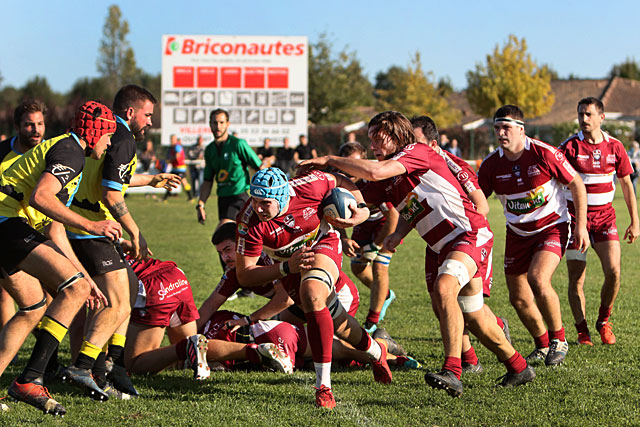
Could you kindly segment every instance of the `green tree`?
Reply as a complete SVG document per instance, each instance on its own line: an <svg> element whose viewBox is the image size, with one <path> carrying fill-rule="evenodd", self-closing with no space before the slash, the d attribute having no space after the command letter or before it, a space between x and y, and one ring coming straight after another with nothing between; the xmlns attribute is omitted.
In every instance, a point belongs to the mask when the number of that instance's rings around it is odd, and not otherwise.
<svg viewBox="0 0 640 427"><path fill-rule="evenodd" d="M451 106L443 94L446 93L446 80L441 80L442 86L432 82L431 74L423 72L419 53L416 53L409 66L405 69L395 66L390 67L386 73L378 73L376 81L377 110L397 110L409 117L417 115L429 115L442 129L454 124L459 120L460 112Z"/></svg>
<svg viewBox="0 0 640 427"><path fill-rule="evenodd" d="M360 117L356 107L373 105L372 85L364 74L362 67L354 52L350 52L344 49L336 55L332 51L333 45L326 34L321 34L316 43L310 45L309 52L309 117L312 122L318 124L340 123L349 122Z"/></svg>
<svg viewBox="0 0 640 427"><path fill-rule="evenodd" d="M538 66L527 51L527 45L524 38L520 39L510 34L508 41L501 49L497 45L492 54L486 56L486 64L477 64L475 70L467 72L468 87L466 91L466 95L471 107L476 113L486 117L491 117L496 109L506 104L516 104L522 109L527 117L537 117L549 112L555 100L550 84L552 73L547 65Z"/></svg>
<svg viewBox="0 0 640 427"><path fill-rule="evenodd" d="M617 76L636 80L640 80L640 67L637 62L633 59L627 58L623 63L614 65L610 73L611 76Z"/></svg>
<svg viewBox="0 0 640 427"><path fill-rule="evenodd" d="M97 69L106 82L107 86L113 93L111 97L115 95L115 91L124 84L135 81L139 72L137 68L133 50L130 45L127 36L129 33L129 25L127 21L122 18L122 14L118 5L111 5L108 10L108 14L103 29L103 37L100 43L99 52L99 56L97 60Z"/></svg>

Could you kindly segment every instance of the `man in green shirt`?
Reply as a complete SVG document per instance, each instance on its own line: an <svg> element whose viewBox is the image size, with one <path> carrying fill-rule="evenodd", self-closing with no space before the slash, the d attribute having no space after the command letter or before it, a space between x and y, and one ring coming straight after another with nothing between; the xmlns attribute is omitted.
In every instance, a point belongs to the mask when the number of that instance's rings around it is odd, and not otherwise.
<svg viewBox="0 0 640 427"><path fill-rule="evenodd" d="M248 167L258 170L263 167L262 162L245 140L241 139L229 134L229 116L227 110L217 109L210 114L210 126L215 140L207 146L204 153L205 163L204 178L201 187L198 203L196 207L198 220L203 225L206 219L205 204L211 192L214 176L217 183L218 209L219 222L225 219L235 220L236 216L248 198L247 190L249 189L250 177Z"/></svg>

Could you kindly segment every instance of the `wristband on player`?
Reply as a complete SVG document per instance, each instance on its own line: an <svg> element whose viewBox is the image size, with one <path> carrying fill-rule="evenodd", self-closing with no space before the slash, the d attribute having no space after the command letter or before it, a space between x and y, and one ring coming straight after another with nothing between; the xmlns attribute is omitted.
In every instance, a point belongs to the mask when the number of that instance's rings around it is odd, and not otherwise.
<svg viewBox="0 0 640 427"><path fill-rule="evenodd" d="M291 272L289 266L288 261L284 261L279 264L279 267L280 273L283 277L289 275Z"/></svg>
<svg viewBox="0 0 640 427"><path fill-rule="evenodd" d="M248 315L243 318L246 320L248 326L249 325L252 323L250 315Z"/></svg>
<svg viewBox="0 0 640 427"><path fill-rule="evenodd" d="M368 208L367 204L363 202L357 204L357 208Z"/></svg>

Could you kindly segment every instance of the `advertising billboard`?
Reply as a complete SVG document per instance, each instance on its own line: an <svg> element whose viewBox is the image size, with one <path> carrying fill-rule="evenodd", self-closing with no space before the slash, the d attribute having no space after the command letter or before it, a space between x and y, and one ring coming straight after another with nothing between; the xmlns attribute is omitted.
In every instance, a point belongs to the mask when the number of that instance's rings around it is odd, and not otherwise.
<svg viewBox="0 0 640 427"><path fill-rule="evenodd" d="M209 125L209 113L219 107L229 112L230 118L230 132L237 132L238 137L245 139L253 146L260 146L265 137L270 137L275 145L280 145L283 137L288 136L294 144L299 134L307 134L308 90L308 39L302 36L240 36L164 35L162 41L163 50L162 63L162 145L169 145L170 135L175 134L181 138L184 145L192 145L201 134L207 142L213 139Z"/></svg>

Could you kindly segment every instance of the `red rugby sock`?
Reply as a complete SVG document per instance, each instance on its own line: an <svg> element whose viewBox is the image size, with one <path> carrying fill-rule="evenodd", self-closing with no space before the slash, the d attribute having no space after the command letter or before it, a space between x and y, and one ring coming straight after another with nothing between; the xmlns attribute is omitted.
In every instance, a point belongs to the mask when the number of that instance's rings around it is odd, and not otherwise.
<svg viewBox="0 0 640 427"><path fill-rule="evenodd" d="M176 353L179 360L183 361L187 359L187 339L185 338L178 342L175 346Z"/></svg>
<svg viewBox="0 0 640 427"><path fill-rule="evenodd" d="M561 341L565 341L565 330L566 329L562 328L560 330L556 331L548 331L549 340L557 339Z"/></svg>
<svg viewBox="0 0 640 427"><path fill-rule="evenodd" d="M462 362L471 364L472 365L477 365L478 363L478 359L473 346L472 345L468 351L462 352L461 359Z"/></svg>
<svg viewBox="0 0 640 427"><path fill-rule="evenodd" d="M245 348L245 351L246 359L253 363L257 364L261 364L261 359L257 351L258 344L247 344Z"/></svg>
<svg viewBox="0 0 640 427"><path fill-rule="evenodd" d="M580 322L575 324L575 325L577 332L589 334L590 333L586 319L584 319Z"/></svg>
<svg viewBox="0 0 640 427"><path fill-rule="evenodd" d="M454 373L457 378L460 379L462 372L461 362L461 358L457 357L450 357L446 356L442 369L444 370L448 370Z"/></svg>
<svg viewBox="0 0 640 427"><path fill-rule="evenodd" d="M333 334L334 329L333 324L333 320L327 307L321 310L307 313L305 315L308 325L308 332L309 343L311 347L313 361L317 363L331 363Z"/></svg>
<svg viewBox="0 0 640 427"><path fill-rule="evenodd" d="M603 306L601 305L599 308L599 314L597 319L597 323L604 323L608 321L611 314L612 308L613 307Z"/></svg>
<svg viewBox="0 0 640 427"><path fill-rule="evenodd" d="M500 317L496 316L496 321L498 325L500 328L504 328L504 323Z"/></svg>
<svg viewBox="0 0 640 427"><path fill-rule="evenodd" d="M547 331L545 331L542 335L538 337L534 337L534 340L536 348L548 348L549 346L549 335Z"/></svg>
<svg viewBox="0 0 640 427"><path fill-rule="evenodd" d="M377 324L379 322L380 312L369 310L367 317L366 316L366 321L368 321L372 323L376 323Z"/></svg>
<svg viewBox="0 0 640 427"><path fill-rule="evenodd" d="M523 358L521 354L516 351L512 357L507 360L503 362L509 373L519 373L523 371L527 366L527 361Z"/></svg>

